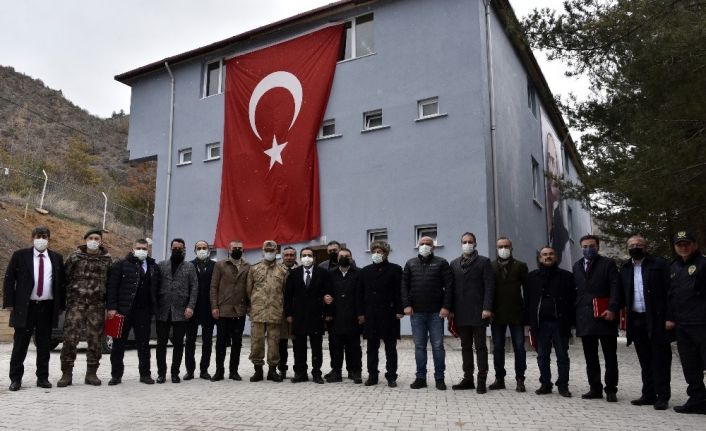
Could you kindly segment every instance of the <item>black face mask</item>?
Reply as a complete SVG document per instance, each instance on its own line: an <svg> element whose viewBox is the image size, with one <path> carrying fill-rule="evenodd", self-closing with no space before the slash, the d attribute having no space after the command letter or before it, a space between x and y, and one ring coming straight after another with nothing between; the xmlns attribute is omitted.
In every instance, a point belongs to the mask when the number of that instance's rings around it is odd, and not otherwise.
<svg viewBox="0 0 706 431"><path fill-rule="evenodd" d="M645 256L645 252L643 248L639 247L635 247L628 250L629 254L633 259L640 260L644 258Z"/></svg>
<svg viewBox="0 0 706 431"><path fill-rule="evenodd" d="M334 251L329 253L329 260L335 263L336 261L337 263L338 252Z"/></svg>
<svg viewBox="0 0 706 431"><path fill-rule="evenodd" d="M184 250L180 249L172 249L172 253L170 258L173 263L177 264L181 263L184 259L185 253L184 255Z"/></svg>
<svg viewBox="0 0 706 431"><path fill-rule="evenodd" d="M239 260L242 256L243 252L242 249L235 249L235 248L231 250L230 255L234 260Z"/></svg>
<svg viewBox="0 0 706 431"><path fill-rule="evenodd" d="M350 258L346 256L343 256L338 259L338 261L339 265L343 267L349 267L350 265Z"/></svg>

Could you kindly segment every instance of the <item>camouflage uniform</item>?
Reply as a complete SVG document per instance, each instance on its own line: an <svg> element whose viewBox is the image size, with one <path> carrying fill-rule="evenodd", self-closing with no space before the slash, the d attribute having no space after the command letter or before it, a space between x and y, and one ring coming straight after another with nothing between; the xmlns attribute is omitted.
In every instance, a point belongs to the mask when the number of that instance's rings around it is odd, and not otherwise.
<svg viewBox="0 0 706 431"><path fill-rule="evenodd" d="M250 304L250 319L252 323L251 336L251 353L249 358L255 366L264 366L265 342L267 336L267 362L270 367L276 367L279 361L279 347L280 327L283 316L283 304L284 288L288 270L284 265L274 262L268 262L264 260L251 266L246 283L246 291Z"/></svg>
<svg viewBox="0 0 706 431"><path fill-rule="evenodd" d="M67 284L66 289L66 300L67 308L64 325L64 339L60 357L62 370L70 372L73 367L82 330L84 330L88 344L86 356L89 370L98 368L101 355L103 328L105 316L105 296L108 273L112 263L112 258L101 245L98 254L91 254L87 253L85 244L73 252L66 261L65 268Z"/></svg>

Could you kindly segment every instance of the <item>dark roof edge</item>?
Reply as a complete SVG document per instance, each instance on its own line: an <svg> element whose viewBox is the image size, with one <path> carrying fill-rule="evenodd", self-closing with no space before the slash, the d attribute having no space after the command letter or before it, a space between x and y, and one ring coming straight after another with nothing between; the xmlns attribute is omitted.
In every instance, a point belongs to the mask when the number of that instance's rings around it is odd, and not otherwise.
<svg viewBox="0 0 706 431"><path fill-rule="evenodd" d="M531 79L536 88L542 102L547 109L547 113L558 134L561 141L569 152L570 157L582 180L587 173L569 130L558 107L548 84L532 50L525 38L519 21L508 0L494 0L490 2L496 11L505 31L522 63L524 64Z"/></svg>
<svg viewBox="0 0 706 431"><path fill-rule="evenodd" d="M116 75L114 79L124 84L129 85L129 81L141 75L155 71L164 67L165 61L171 65L206 53L224 48L237 42L241 42L256 36L261 36L276 31L293 24L321 18L321 17L353 8L363 4L371 3L377 0L340 0L290 17L279 21L259 27L226 39L188 51L162 59L123 73Z"/></svg>

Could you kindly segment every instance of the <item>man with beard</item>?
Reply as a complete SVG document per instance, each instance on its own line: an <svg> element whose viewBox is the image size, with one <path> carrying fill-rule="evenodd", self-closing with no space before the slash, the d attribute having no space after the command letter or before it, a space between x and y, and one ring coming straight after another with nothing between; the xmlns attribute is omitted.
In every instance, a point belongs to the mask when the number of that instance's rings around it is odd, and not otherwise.
<svg viewBox="0 0 706 431"><path fill-rule="evenodd" d="M165 383L167 367L166 358L166 348L171 330L172 334L171 340L173 347L171 369L171 383L180 383L179 374L184 346L184 338L186 330L186 321L192 317L198 294L198 276L192 263L185 261L185 243L183 239L176 238L171 241L171 254L170 258L159 263L161 280L157 294L157 313L156 317L157 345L156 355L157 359L158 374L157 383Z"/></svg>
<svg viewBox="0 0 706 431"><path fill-rule="evenodd" d="M551 393L553 387L550 364L550 358L552 347L554 348L559 376L556 382L560 395L564 397L571 397L572 395L568 388L570 365L568 350L568 342L571 335L571 328L574 324L575 318L574 300L576 295L573 274L570 272L559 268L555 250L549 246L545 246L539 251L538 262L538 268L528 274L525 292L525 320L529 322L531 336L536 340L537 360L540 373L540 388L535 391L538 396Z"/></svg>

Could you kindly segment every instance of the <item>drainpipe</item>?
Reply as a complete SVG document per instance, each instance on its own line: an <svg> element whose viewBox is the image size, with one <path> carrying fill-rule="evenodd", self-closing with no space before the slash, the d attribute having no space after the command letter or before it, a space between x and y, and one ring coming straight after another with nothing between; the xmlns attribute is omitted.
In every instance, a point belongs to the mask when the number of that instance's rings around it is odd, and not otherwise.
<svg viewBox="0 0 706 431"><path fill-rule="evenodd" d="M172 165L173 141L174 107L175 89L175 80L168 63L165 61L164 65L170 77L171 83L170 93L171 93L169 122L168 145L167 170L166 184L165 203L163 229L163 258L166 259L167 255L169 213L170 203L170 191L171 187Z"/></svg>
<svg viewBox="0 0 706 431"><path fill-rule="evenodd" d="M493 71L490 20L490 4L491 0L484 0L485 10L487 74L488 78L489 105L490 117L490 142L491 150L492 188L494 211L494 223L495 235L490 239L491 245L490 249L492 250L495 243L495 239L500 233L499 209L498 190L496 135L496 121L495 102L494 79Z"/></svg>

